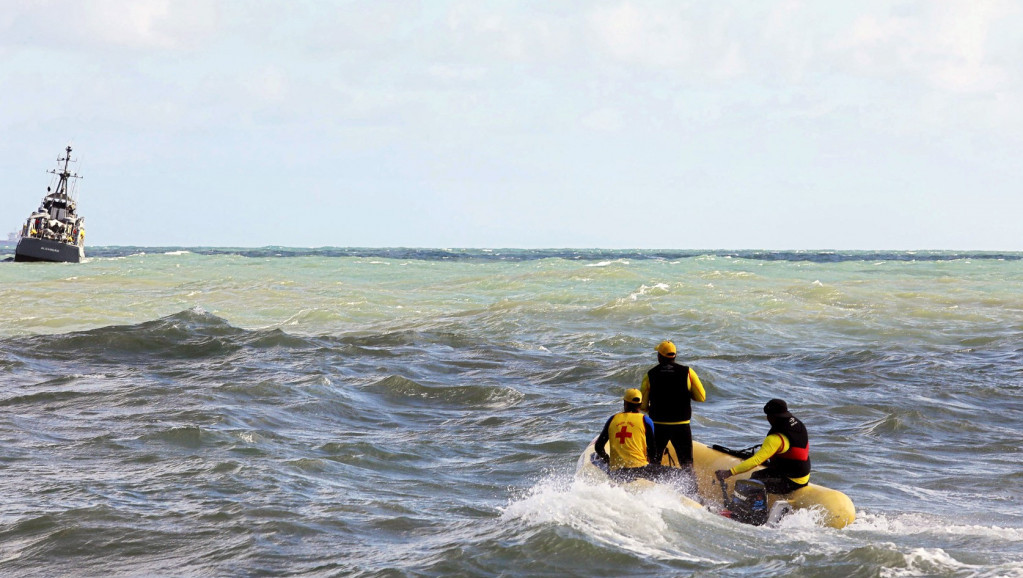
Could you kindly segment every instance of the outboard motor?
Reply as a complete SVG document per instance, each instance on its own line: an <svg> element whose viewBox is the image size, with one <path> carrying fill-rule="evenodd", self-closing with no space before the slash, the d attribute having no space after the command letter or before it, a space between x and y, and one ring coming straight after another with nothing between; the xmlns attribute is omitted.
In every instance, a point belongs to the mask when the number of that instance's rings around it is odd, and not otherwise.
<svg viewBox="0 0 1023 578"><path fill-rule="evenodd" d="M757 526L765 524L768 520L769 512L767 501L767 492L764 483L756 480L735 480L733 489L732 496L726 507L731 513L732 518L741 522Z"/></svg>

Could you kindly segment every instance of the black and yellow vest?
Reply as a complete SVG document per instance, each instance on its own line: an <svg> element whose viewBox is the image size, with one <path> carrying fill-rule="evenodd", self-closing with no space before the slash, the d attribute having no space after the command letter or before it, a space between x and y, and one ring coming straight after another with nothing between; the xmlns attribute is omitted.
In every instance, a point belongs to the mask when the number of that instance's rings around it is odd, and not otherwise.
<svg viewBox="0 0 1023 578"><path fill-rule="evenodd" d="M689 388L689 368L674 362L667 362L652 368L647 374L649 383L648 402L648 413L654 423L675 423L686 422L691 419L691 400Z"/></svg>
<svg viewBox="0 0 1023 578"><path fill-rule="evenodd" d="M774 456L767 461L765 465L789 478L798 478L809 475L811 468L809 453L808 434L803 423L794 417L790 417L782 424L773 424L768 434L782 434L788 439L790 446L786 452Z"/></svg>

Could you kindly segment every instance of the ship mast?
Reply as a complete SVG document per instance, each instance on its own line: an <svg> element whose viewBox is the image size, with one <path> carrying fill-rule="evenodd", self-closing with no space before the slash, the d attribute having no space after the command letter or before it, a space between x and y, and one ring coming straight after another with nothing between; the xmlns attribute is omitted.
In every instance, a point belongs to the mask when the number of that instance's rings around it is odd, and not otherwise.
<svg viewBox="0 0 1023 578"><path fill-rule="evenodd" d="M76 173L71 173L68 169L71 158L72 147L69 144L66 148L66 157L56 159L59 163L63 160L64 166L60 172L54 169L47 172L60 178L56 188L52 195L58 197L62 196L72 201L77 201L74 195L75 191L75 187L69 187L68 182L68 178L79 179L84 178Z"/></svg>

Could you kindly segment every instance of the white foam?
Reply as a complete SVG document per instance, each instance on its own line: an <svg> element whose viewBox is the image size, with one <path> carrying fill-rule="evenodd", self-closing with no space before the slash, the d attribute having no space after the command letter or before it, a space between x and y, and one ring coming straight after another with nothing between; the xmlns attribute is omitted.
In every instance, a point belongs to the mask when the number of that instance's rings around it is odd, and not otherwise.
<svg viewBox="0 0 1023 578"><path fill-rule="evenodd" d="M670 292L670 285L663 283L656 283L650 286L642 284L639 289L628 296L628 300L635 301L641 296L657 294L664 294Z"/></svg>
<svg viewBox="0 0 1023 578"><path fill-rule="evenodd" d="M537 484L521 499L512 501L502 511L502 519L506 521L519 520L529 525L544 525L551 524L571 527L603 544L632 552L638 556L711 563L720 562L680 549L686 545L677 543L670 538L677 535L671 528L664 514L672 512L686 516L717 517L703 510L686 507L670 489L656 487L638 492L632 492L620 487L574 479L550 478Z"/></svg>
<svg viewBox="0 0 1023 578"><path fill-rule="evenodd" d="M806 531L812 533L818 533L824 524L824 513L818 509L808 508L795 510L786 515L778 522L777 527L785 530L789 532L796 531Z"/></svg>
<svg viewBox="0 0 1023 578"><path fill-rule="evenodd" d="M631 263L627 260L619 259L618 260L606 261L602 261L585 265L587 267L607 267L614 264L628 265Z"/></svg>
<svg viewBox="0 0 1023 578"><path fill-rule="evenodd" d="M919 535L924 534L938 536L959 536L991 538L1012 542L1023 542L1023 529L1006 527L969 524L952 524L947 521L936 517L917 513L901 514L890 516L857 512L857 518L850 528L854 532L863 531L890 534L894 536Z"/></svg>
<svg viewBox="0 0 1023 578"><path fill-rule="evenodd" d="M960 562L940 548L917 548L904 555L906 567L902 568L882 568L879 575L886 578L916 576L932 576L967 572L971 575L975 575L981 568Z"/></svg>

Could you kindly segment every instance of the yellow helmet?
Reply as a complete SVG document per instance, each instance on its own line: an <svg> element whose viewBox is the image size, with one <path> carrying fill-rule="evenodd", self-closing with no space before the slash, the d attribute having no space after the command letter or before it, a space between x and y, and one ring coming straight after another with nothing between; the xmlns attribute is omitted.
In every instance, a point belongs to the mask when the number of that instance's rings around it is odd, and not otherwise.
<svg viewBox="0 0 1023 578"><path fill-rule="evenodd" d="M676 355L676 347L673 342L669 341L663 341L657 346L656 350L661 356L669 358L674 358Z"/></svg>
<svg viewBox="0 0 1023 578"><path fill-rule="evenodd" d="M630 403L637 403L637 404L642 402L642 395L639 389L631 388L626 390L624 395L623 400Z"/></svg>

